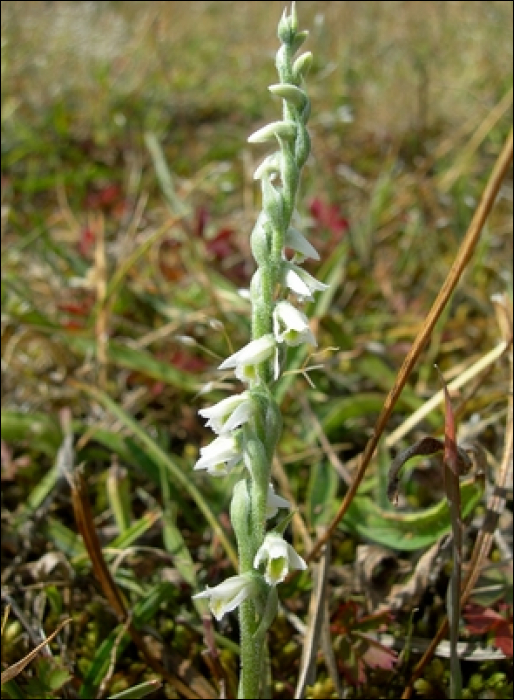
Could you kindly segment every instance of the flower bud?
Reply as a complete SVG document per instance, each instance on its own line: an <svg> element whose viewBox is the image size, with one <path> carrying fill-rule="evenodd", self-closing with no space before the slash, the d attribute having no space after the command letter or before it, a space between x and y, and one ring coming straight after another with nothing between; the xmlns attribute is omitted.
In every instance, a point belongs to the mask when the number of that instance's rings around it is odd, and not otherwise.
<svg viewBox="0 0 514 700"><path fill-rule="evenodd" d="M306 52L302 54L294 61L292 69L295 82L301 83L308 73L312 65L313 61L313 56L311 52Z"/></svg>
<svg viewBox="0 0 514 700"><path fill-rule="evenodd" d="M308 99L306 93L301 88L289 83L284 83L280 84L276 84L272 85L268 88L272 94L276 95L286 100L298 108L302 108L307 100Z"/></svg>
<svg viewBox="0 0 514 700"><path fill-rule="evenodd" d="M297 127L294 121L284 120L270 123L255 132L248 138L248 142L253 143L264 143L273 139L278 136L287 141L292 141L296 138Z"/></svg>

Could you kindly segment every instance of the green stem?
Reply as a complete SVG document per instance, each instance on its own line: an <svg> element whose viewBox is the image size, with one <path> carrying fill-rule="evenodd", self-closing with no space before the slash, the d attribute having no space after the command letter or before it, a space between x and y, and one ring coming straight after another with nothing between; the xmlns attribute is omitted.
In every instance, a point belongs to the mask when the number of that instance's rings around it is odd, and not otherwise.
<svg viewBox="0 0 514 700"><path fill-rule="evenodd" d="M238 698L247 700L251 698L260 699L260 692L261 672L263 665L264 653L263 655L264 647L263 639L254 639L254 634L257 628L255 610L254 606L252 601L247 600L242 603L239 608L240 630L241 642L240 646L241 652L241 670L238 694Z"/></svg>

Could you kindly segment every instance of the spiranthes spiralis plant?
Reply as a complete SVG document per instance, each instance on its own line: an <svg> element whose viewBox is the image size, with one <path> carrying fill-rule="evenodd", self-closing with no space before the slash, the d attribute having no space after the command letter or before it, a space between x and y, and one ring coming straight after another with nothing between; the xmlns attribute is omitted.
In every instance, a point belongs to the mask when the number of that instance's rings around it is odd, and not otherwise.
<svg viewBox="0 0 514 700"><path fill-rule="evenodd" d="M243 465L243 478L234 486L230 514L238 546L239 573L214 587L208 587L195 598L208 598L211 612L219 621L226 612L239 608L241 644L241 669L238 698L259 698L263 668L266 633L276 615L278 603L277 587L292 569L306 569L306 563L284 538L283 533L290 519L286 517L273 530L267 531L267 521L290 504L276 494L270 481L272 460L282 429L281 412L273 393L273 387L283 368L287 346L296 346L302 343L317 345L306 315L289 300L291 296L298 304L312 299L315 292L327 288L301 267L306 258L320 259L315 249L303 234L292 225L301 172L310 152L310 139L306 126L310 112L310 102L304 86L304 80L313 60L310 51L295 57L309 33L300 30L294 1L289 13L285 10L278 26L278 36L281 44L275 59L280 82L269 87L272 94L283 100L283 117L260 129L248 138L251 143L270 142L277 145L277 151L267 156L257 169L254 177L261 182L262 208L251 234L251 248L257 267L250 284L250 295L252 310L252 337L249 343L222 363L218 369L234 371L236 377L246 384L246 390L199 412L217 436L209 445L201 449L195 470L205 470L213 476L225 476L238 465ZM291 258L286 257L285 250L293 251Z"/></svg>

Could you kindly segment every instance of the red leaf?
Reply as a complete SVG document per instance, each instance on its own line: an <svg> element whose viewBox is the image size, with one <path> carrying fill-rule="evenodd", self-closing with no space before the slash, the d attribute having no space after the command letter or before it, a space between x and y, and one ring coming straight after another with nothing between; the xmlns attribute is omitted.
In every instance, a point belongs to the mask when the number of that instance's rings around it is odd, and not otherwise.
<svg viewBox="0 0 514 700"><path fill-rule="evenodd" d="M95 234L90 227L85 227L81 229L80 234L78 246L79 253L84 257L87 257L89 253L91 248L94 244L96 239Z"/></svg>
<svg viewBox="0 0 514 700"><path fill-rule="evenodd" d="M216 235L215 237L206 242L206 249L218 260L222 260L233 254L236 250L232 241L232 239L236 232L229 228L222 228Z"/></svg>
<svg viewBox="0 0 514 700"><path fill-rule="evenodd" d="M397 653L393 650L383 645L376 640L363 633L358 633L360 637L365 639L369 645L363 656L364 663L371 668L381 668L387 670L391 670L397 662Z"/></svg>
<svg viewBox="0 0 514 700"><path fill-rule="evenodd" d="M445 436L444 459L445 463L449 466L454 475L458 480L458 456L456 438L456 432L455 421L449 393L446 384L442 375L438 370L443 388L445 404Z"/></svg>
<svg viewBox="0 0 514 700"><path fill-rule="evenodd" d="M335 236L337 240L341 238L344 233L349 229L349 223L347 219L343 217L337 204L330 204L324 201L319 198L315 198L311 203L309 207L311 215L317 223L319 227L327 229Z"/></svg>
<svg viewBox="0 0 514 700"><path fill-rule="evenodd" d="M504 618L497 612L489 608L484 608L478 605L469 605L463 615L467 622L467 629L472 634L484 634L494 629L499 622L503 622Z"/></svg>
<svg viewBox="0 0 514 700"><path fill-rule="evenodd" d="M85 330L85 324L79 321L75 320L69 320L61 323L61 327L66 330L71 331Z"/></svg>
<svg viewBox="0 0 514 700"><path fill-rule="evenodd" d="M508 657L513 657L513 639L512 610L508 616L507 619L497 612L489 608L484 608L478 605L468 605L463 615L467 622L467 629L472 634L480 634L493 633L493 644Z"/></svg>
<svg viewBox="0 0 514 700"><path fill-rule="evenodd" d="M193 373L205 370L208 365L208 362L201 358L190 355L178 349L171 357L169 361L174 366L184 371Z"/></svg>
<svg viewBox="0 0 514 700"><path fill-rule="evenodd" d="M101 187L95 191L89 193L86 197L85 204L87 208L94 209L108 209L118 205L122 197L122 193L120 185L114 183L112 184Z"/></svg>
<svg viewBox="0 0 514 700"><path fill-rule="evenodd" d="M498 624L495 631L494 642L495 646L503 652L508 657L513 658L513 630L512 621L503 620L502 622Z"/></svg>
<svg viewBox="0 0 514 700"><path fill-rule="evenodd" d="M90 314L93 303L93 299L88 299L81 302L58 303L57 306L58 309L67 313L73 316L85 317Z"/></svg>

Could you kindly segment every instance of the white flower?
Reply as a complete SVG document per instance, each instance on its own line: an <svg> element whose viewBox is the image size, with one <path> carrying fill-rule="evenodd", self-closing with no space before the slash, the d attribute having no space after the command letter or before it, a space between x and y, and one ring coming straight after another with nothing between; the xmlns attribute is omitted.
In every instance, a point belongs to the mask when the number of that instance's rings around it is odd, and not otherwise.
<svg viewBox="0 0 514 700"><path fill-rule="evenodd" d="M301 301L306 300L313 301L312 293L315 291L323 291L327 289L328 285L321 283L300 267L291 263L286 263L285 284L298 296Z"/></svg>
<svg viewBox="0 0 514 700"><path fill-rule="evenodd" d="M194 470L206 469L208 473L214 476L224 476L228 474L237 463L241 460L242 456L236 439L232 436L226 436L222 435L214 440L207 446L200 449L200 457L195 465Z"/></svg>
<svg viewBox="0 0 514 700"><path fill-rule="evenodd" d="M251 414L252 407L247 391L237 395L228 397L211 407L199 410L199 415L208 419L206 426L211 428L217 434L225 434L247 422Z"/></svg>
<svg viewBox="0 0 514 700"><path fill-rule="evenodd" d="M296 252L301 254L305 258L311 258L317 260L321 259L317 251L302 233L293 227L290 227L287 231L284 243L285 247L291 248Z"/></svg>
<svg viewBox="0 0 514 700"><path fill-rule="evenodd" d="M233 610L248 597L256 594L256 588L254 579L250 576L244 574L231 577L226 580L217 586L211 588L207 586L206 590L193 596L193 599L204 598L209 598L209 606L212 613L219 622L224 614Z"/></svg>
<svg viewBox="0 0 514 700"><path fill-rule="evenodd" d="M248 382L254 380L256 377L255 367L268 359L275 353L275 379L278 375L278 355L275 338L273 334L267 334L259 338L252 341L245 346L240 350L225 360L219 367L219 369L226 369L235 368L235 374L238 379Z"/></svg>
<svg viewBox="0 0 514 700"><path fill-rule="evenodd" d="M297 346L305 342L315 346L317 345L315 338L309 326L308 320L305 314L300 311L287 301L282 301L277 303L273 312L273 325L275 337L278 343L284 342L290 346Z"/></svg>
<svg viewBox="0 0 514 700"><path fill-rule="evenodd" d="M273 485L270 483L268 487L267 503L266 512L266 519L270 519L274 517L277 513L279 508L285 508L290 509L290 503L285 499L275 494Z"/></svg>
<svg viewBox="0 0 514 700"><path fill-rule="evenodd" d="M282 582L288 574L290 568L303 570L307 568L306 562L299 556L291 545L285 541L281 535L275 532L271 532L266 535L264 542L256 554L254 561L254 568L258 568L262 561L266 562L266 569L264 575L266 582L270 585L276 585Z"/></svg>

